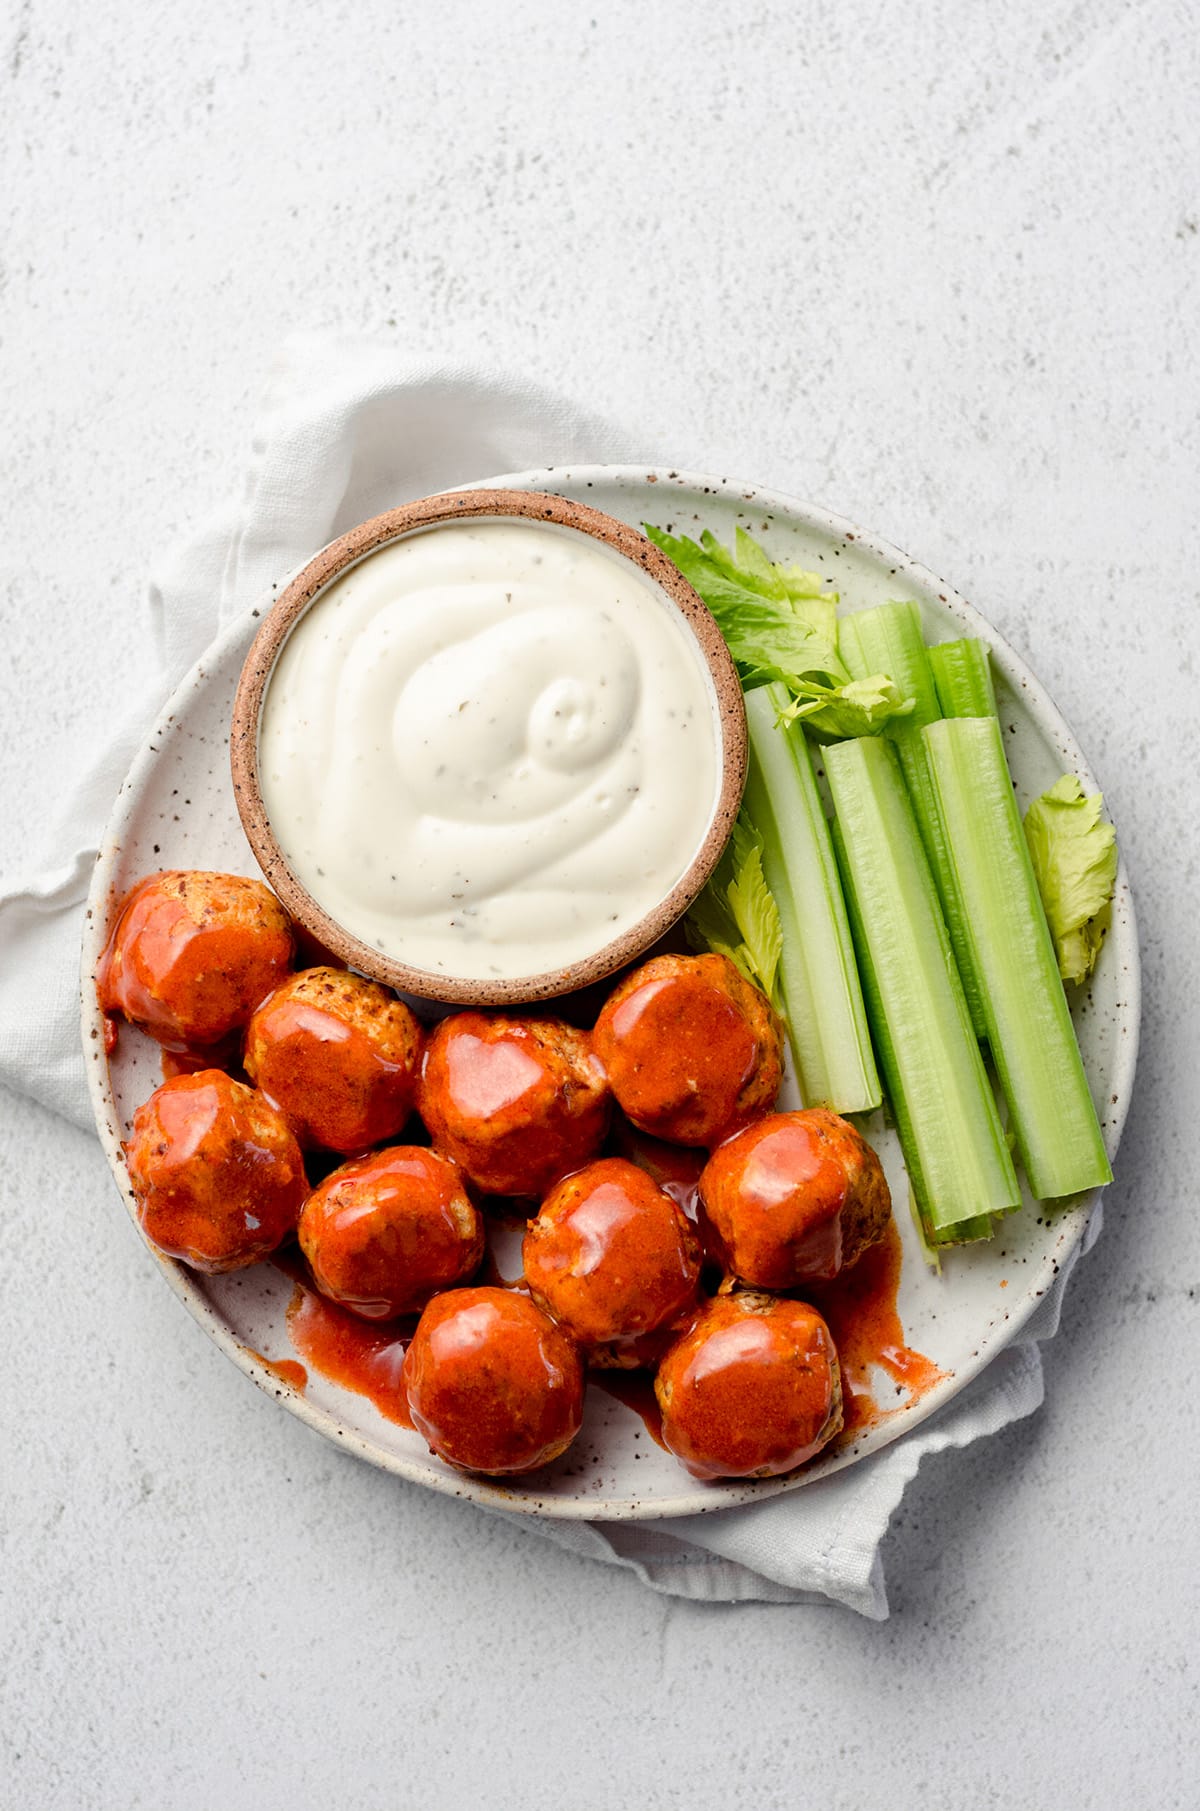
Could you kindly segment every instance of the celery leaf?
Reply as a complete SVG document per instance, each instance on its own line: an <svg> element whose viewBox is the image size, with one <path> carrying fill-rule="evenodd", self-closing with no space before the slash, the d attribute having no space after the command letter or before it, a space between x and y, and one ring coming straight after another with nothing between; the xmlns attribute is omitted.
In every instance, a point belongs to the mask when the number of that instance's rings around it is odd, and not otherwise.
<svg viewBox="0 0 1200 1811"><path fill-rule="evenodd" d="M727 956L747 979L773 998L782 947L782 929L778 908L763 876L763 842L744 810L739 815L728 844L712 876L686 916L685 929L692 946Z"/></svg>
<svg viewBox="0 0 1200 1811"><path fill-rule="evenodd" d="M782 724L803 720L808 731L823 740L876 734L886 722L911 714L915 700L905 698L901 690L887 675L879 674L833 688L806 680L795 683L792 688L796 694L793 703L779 715Z"/></svg>
<svg viewBox="0 0 1200 1811"><path fill-rule="evenodd" d="M886 674L852 679L841 658L838 642L837 593L826 588L822 575L776 564L743 528L736 528L733 549L723 546L710 531L703 531L699 544L645 524L646 533L683 573L713 614L735 660L744 690L779 681L786 686L794 699L782 722L801 721L818 741L875 734L891 719L910 713L914 705Z"/></svg>
<svg viewBox="0 0 1200 1811"><path fill-rule="evenodd" d="M676 565L711 611L733 656L745 689L778 680L791 686L804 677L820 678L836 686L851 680L837 650L836 596L822 591L815 576L776 568L752 539L739 529L734 551L725 548L707 531L699 544L686 537L675 537L647 523L644 532Z"/></svg>
<svg viewBox="0 0 1200 1811"><path fill-rule="evenodd" d="M1104 934L1104 917L1115 887L1117 860L1115 829L1101 818L1102 794L1086 796L1077 777L1067 774L1030 805L1023 822L1036 878L1055 946L1059 970L1064 981L1079 983L1094 966Z"/></svg>
<svg viewBox="0 0 1200 1811"><path fill-rule="evenodd" d="M735 547L731 553L707 529L702 533L700 545L704 554L733 582L757 591L767 598L791 604L793 613L808 626L827 640L836 652L838 641L837 618L838 593L827 590L823 576L797 567L783 568L775 564L757 542L740 526L735 529Z"/></svg>

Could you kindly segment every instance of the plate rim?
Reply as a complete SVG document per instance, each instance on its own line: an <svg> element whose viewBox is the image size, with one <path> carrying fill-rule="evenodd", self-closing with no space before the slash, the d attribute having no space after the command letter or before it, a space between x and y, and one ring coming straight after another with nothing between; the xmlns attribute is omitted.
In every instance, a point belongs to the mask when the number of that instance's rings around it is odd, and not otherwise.
<svg viewBox="0 0 1200 1811"><path fill-rule="evenodd" d="M106 930L115 868L134 805L182 702L270 605L269 593L227 623L175 686L139 746L113 802L97 854L83 920L80 980L81 1030L89 1094L102 1147L140 1242L152 1254L173 1293L218 1348L263 1391L318 1433L386 1472L442 1493L512 1512L558 1520L634 1521L711 1514L767 1500L832 1476L883 1451L951 1404L1020 1334L1046 1291L1034 1288L1042 1274L1058 1272L1079 1248L1103 1189L1093 1190L1064 1213L1060 1236L1013 1312L989 1329L970 1359L925 1396L879 1423L820 1467L783 1478L696 1485L668 1499L539 1496L440 1465L438 1461L390 1452L287 1384L223 1322L188 1268L156 1250L141 1232L125 1165L94 977ZM1100 791L1072 728L1021 656L962 594L893 543L826 508L758 484L662 465L580 463L476 479L468 488L554 490L557 484L645 489L662 484L664 499L675 489L745 502L866 550L919 590L930 594L989 645L1007 679L1024 692L1031 717L1087 788ZM1126 1121L1136 1071L1141 1015L1140 954L1133 898L1123 855L1119 862L1112 947L1120 936L1124 968L1121 1034L1115 1044L1112 1081L1118 1097L1103 1129L1110 1162L1115 1157Z"/></svg>

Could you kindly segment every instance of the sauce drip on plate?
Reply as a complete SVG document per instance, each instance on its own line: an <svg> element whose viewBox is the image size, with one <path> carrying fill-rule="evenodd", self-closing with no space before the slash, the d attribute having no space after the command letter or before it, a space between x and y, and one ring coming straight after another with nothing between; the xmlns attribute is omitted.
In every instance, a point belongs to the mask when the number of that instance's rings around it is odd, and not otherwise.
<svg viewBox="0 0 1200 1811"><path fill-rule="evenodd" d="M947 1375L929 1359L907 1345L897 1303L903 1250L894 1220L890 1220L883 1239L868 1249L849 1270L832 1283L813 1287L804 1293L826 1318L840 1356L846 1420L838 1444L912 1405ZM881 1368L897 1385L897 1404L885 1409L874 1400L871 1372Z"/></svg>
<svg viewBox="0 0 1200 1811"><path fill-rule="evenodd" d="M294 1348L309 1368L328 1380L369 1399L384 1417L404 1427L412 1428L401 1374L405 1355L415 1324L415 1316L385 1325L371 1325L324 1298L310 1284L297 1257L273 1260L295 1284L287 1312L288 1331ZM277 1372L284 1361L270 1360L267 1366Z"/></svg>
<svg viewBox="0 0 1200 1811"><path fill-rule="evenodd" d="M272 1361L253 1348L247 1347L246 1352L260 1367L302 1395L307 1388L308 1374L304 1366L297 1361L285 1359Z"/></svg>

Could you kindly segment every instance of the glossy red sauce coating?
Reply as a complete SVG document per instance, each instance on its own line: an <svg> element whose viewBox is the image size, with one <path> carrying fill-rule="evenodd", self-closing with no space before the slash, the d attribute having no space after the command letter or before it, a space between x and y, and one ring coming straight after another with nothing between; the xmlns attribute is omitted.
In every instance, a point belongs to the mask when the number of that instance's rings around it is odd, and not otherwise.
<svg viewBox="0 0 1200 1811"><path fill-rule="evenodd" d="M640 1168L620 1158L604 1158L590 1164L558 1183L528 1227L523 1244L524 1275L530 1294L588 1351L607 1346L617 1358L642 1337L676 1322L694 1303L700 1268L699 1244L682 1210Z"/></svg>
<svg viewBox="0 0 1200 1811"><path fill-rule="evenodd" d="M577 1434L582 1418L584 1375L579 1350L564 1332L523 1293L487 1287L470 1287L438 1295L424 1311L405 1360L404 1377L412 1423L444 1461L461 1469L495 1475L524 1474L549 1462L564 1451Z"/></svg>
<svg viewBox="0 0 1200 1811"><path fill-rule="evenodd" d="M934 1362L907 1344L897 1302L903 1258L900 1234L890 1217L882 1237L832 1284L811 1287L805 1292L826 1319L839 1353L845 1399L844 1439L910 1406L948 1376ZM882 1407L875 1401L873 1372L879 1368L894 1380L900 1400L894 1407Z"/></svg>
<svg viewBox="0 0 1200 1811"><path fill-rule="evenodd" d="M399 1134L412 1110L422 1042L420 1029L410 1010L382 986L344 970L315 966L291 976L256 1009L247 1028L244 1059L247 1073L287 1117L302 1145L352 1153Z"/></svg>
<svg viewBox="0 0 1200 1811"><path fill-rule="evenodd" d="M339 1386L367 1398L385 1418L405 1427L412 1427L403 1380L404 1359L413 1328L411 1319L403 1325L373 1326L330 1301L298 1280L286 1316L292 1345L310 1368ZM289 1275L294 1273L290 1266L283 1266Z"/></svg>
<svg viewBox="0 0 1200 1811"><path fill-rule="evenodd" d="M609 1117L609 1092L587 1034L553 1019L516 1019L464 1011L441 1021L428 1040L418 1093L418 1108L436 1147L454 1159L483 1193L539 1198L554 1182L595 1155L603 1140Z"/></svg>
<svg viewBox="0 0 1200 1811"><path fill-rule="evenodd" d="M299 1241L320 1292L368 1320L384 1320L419 1311L433 1295L470 1277L478 1267L484 1250L483 1218L466 1192L461 1173L449 1159L424 1147L393 1146L342 1165L310 1193L299 1218Z"/></svg>
<svg viewBox="0 0 1200 1811"><path fill-rule="evenodd" d="M245 1025L255 1007L281 982L293 963L294 943L291 924L278 901L263 884L238 876L202 871L167 871L142 879L123 900L96 976L101 1011L122 1014L168 1048L182 1051L215 1043Z"/></svg>
<svg viewBox="0 0 1200 1811"><path fill-rule="evenodd" d="M143 1231L159 1248L199 1270L215 1273L242 1268L269 1254L294 1230L308 1189L301 1152L286 1122L263 1096L216 1069L166 1081L137 1111L124 1149Z"/></svg>
<svg viewBox="0 0 1200 1811"><path fill-rule="evenodd" d="M616 1100L634 1125L657 1138L686 1145L710 1146L774 1104L782 1077L779 1027L768 1001L722 956L711 954L692 957L669 955L654 958L630 974L613 993L598 1018L593 1037Z"/></svg>
<svg viewBox="0 0 1200 1811"><path fill-rule="evenodd" d="M805 1303L764 1295L735 1293L718 1297L705 1305L659 1367L656 1383L664 1444L696 1478L762 1477L786 1474L813 1457L840 1429L842 1413L838 1360L830 1330L818 1312Z"/></svg>
<svg viewBox="0 0 1200 1811"><path fill-rule="evenodd" d="M785 1291L813 1281L830 1281L882 1235L891 1214L890 1192L879 1159L853 1126L827 1109L768 1115L740 1132L713 1152L700 1180L700 1199L730 1273L752 1286Z"/></svg>

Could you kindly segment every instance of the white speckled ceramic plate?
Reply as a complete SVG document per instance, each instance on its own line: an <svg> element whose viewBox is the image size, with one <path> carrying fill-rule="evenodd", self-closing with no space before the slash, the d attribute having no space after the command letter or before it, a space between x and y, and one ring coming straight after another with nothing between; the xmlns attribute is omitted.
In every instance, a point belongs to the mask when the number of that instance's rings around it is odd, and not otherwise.
<svg viewBox="0 0 1200 1811"><path fill-rule="evenodd" d="M313 1370L303 1395L258 1361L294 1358L284 1318L293 1285L269 1263L225 1277L206 1278L160 1256L164 1278L213 1340L262 1388L315 1429L381 1467L441 1491L515 1510L558 1517L643 1518L713 1511L801 1487L876 1451L943 1407L1019 1331L1084 1233L1094 1196L1049 1218L1026 1206L989 1245L948 1253L940 1277L925 1268L903 1205L907 1192L895 1137L887 1132L879 1142L897 1203L904 1254L899 1303L907 1340L946 1373L945 1380L908 1405L881 1374L879 1400L888 1417L791 1479L699 1485L645 1436L633 1411L591 1388L581 1436L562 1460L531 1479L504 1486L454 1473L431 1456L419 1436L383 1418L366 1399L329 1383ZM99 1132L131 1215L135 1212L120 1149L136 1107L161 1081L160 1051L140 1034L123 1027L116 1055L106 1063L93 979L113 902L139 877L161 867L197 867L256 872L234 808L228 765L229 718L236 681L259 618L257 610L219 639L173 695L120 791L95 873L83 954L82 1033ZM761 489L660 469L595 467L504 476L489 483L558 492L636 524L647 520L695 535L705 526L726 541L739 523L760 538L775 558L823 571L841 592L844 608L860 608L901 596L917 600L932 640L974 634L990 642L1008 751L1022 806L1068 768L1095 787L1071 732L1031 674L963 598L898 551L820 510ZM1133 1080L1139 1017L1138 945L1127 880L1121 870L1109 936L1090 987L1076 1005L1077 1030L1110 1156L1115 1155Z"/></svg>

